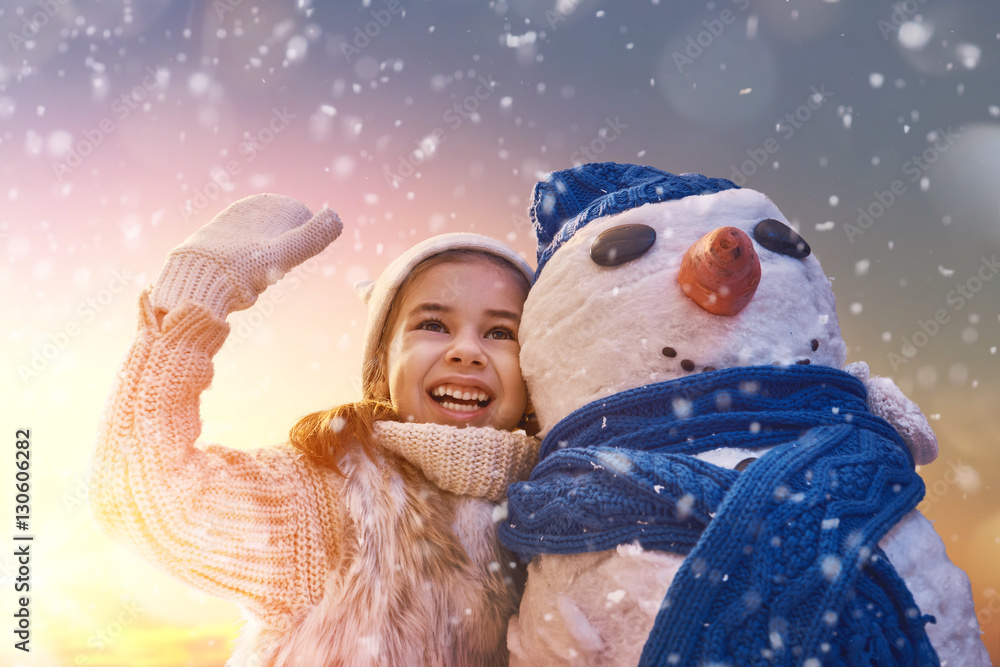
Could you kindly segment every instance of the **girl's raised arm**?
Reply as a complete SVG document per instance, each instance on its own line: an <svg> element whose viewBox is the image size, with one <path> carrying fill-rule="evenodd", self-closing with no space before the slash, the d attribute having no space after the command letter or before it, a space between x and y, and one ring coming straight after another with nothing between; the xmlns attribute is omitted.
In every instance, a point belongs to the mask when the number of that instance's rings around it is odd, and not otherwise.
<svg viewBox="0 0 1000 667"><path fill-rule="evenodd" d="M314 216L298 201L274 195L257 195L236 202L171 253L153 289L140 295L138 332L118 374L100 427L89 494L96 519L108 532L134 544L142 554L185 581L217 596L239 603L256 616L281 625L299 606L316 602L322 595L327 572L337 564L344 525L339 499L328 497L333 474L306 465L288 447L249 451L195 446L201 430L198 402L213 378L212 358L228 335L227 313L251 306L258 294L299 263L320 252L339 235L342 225L334 212L324 209Z"/></svg>

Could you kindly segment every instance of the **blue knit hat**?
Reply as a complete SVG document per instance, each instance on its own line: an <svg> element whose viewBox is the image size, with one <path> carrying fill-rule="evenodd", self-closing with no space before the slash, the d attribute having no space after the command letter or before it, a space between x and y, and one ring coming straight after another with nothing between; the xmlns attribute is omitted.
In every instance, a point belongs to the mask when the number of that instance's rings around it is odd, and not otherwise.
<svg viewBox="0 0 1000 667"><path fill-rule="evenodd" d="M678 199L693 195L714 193L739 187L729 180L694 174L676 175L645 166L608 162L585 164L574 168L551 173L545 180L536 183L532 195L530 216L538 242L536 280L548 260L558 248L592 220L622 212L645 204Z"/></svg>

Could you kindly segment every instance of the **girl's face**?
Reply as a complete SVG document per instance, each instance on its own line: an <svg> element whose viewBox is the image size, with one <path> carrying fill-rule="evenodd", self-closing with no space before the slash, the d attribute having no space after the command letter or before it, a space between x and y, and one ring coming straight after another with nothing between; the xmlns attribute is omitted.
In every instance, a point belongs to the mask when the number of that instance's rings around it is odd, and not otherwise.
<svg viewBox="0 0 1000 667"><path fill-rule="evenodd" d="M402 421L463 426L490 426L504 430L514 430L522 416L527 400L526 387L520 371L517 336L525 293L516 278L487 259L474 257L460 260L448 260L430 267L411 280L398 297L399 301L387 333L387 358L388 394Z"/></svg>

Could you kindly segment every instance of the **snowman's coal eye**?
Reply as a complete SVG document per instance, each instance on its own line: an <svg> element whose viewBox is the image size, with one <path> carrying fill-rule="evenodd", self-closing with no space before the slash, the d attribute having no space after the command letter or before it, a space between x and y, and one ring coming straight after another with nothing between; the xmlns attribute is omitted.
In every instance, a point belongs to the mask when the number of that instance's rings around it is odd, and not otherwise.
<svg viewBox="0 0 1000 667"><path fill-rule="evenodd" d="M807 242L792 229L783 223L773 219L765 219L756 225L753 235L755 240L763 247L774 252L800 259L810 256L811 249Z"/></svg>
<svg viewBox="0 0 1000 667"><path fill-rule="evenodd" d="M633 224L614 227L604 231L593 242L590 252L591 259L598 265L608 267L617 266L640 257L648 251L654 243L656 238L656 231L650 226L639 224Z"/></svg>

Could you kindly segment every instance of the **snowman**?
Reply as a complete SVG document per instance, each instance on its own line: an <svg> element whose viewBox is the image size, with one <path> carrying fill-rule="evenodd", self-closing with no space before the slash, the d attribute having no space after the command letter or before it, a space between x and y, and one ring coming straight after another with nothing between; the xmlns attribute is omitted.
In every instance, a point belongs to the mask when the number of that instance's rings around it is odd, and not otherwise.
<svg viewBox="0 0 1000 667"><path fill-rule="evenodd" d="M916 507L925 490L914 468L936 458L937 442L920 410L887 378L871 378L863 361L848 366L830 282L810 248L767 197L724 180L693 174L676 175L641 166L601 162L554 173L534 188L531 214L539 244L537 274L520 322L521 364L544 439L539 464L528 481L510 487L508 520L499 527L503 542L530 565L526 593L507 633L512 665L988 665L966 574L948 560L943 542Z"/></svg>

